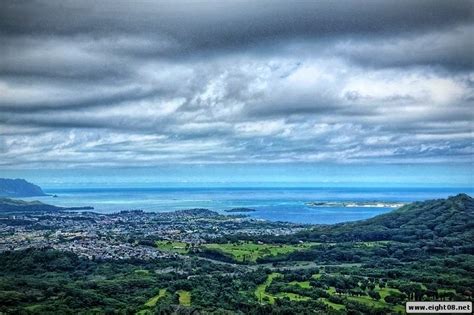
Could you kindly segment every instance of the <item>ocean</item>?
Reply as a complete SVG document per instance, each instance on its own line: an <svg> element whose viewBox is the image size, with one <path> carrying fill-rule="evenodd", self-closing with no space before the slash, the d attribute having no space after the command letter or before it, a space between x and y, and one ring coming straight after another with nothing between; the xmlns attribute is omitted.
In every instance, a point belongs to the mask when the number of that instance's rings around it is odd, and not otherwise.
<svg viewBox="0 0 474 315"><path fill-rule="evenodd" d="M205 208L225 214L230 214L223 210L241 207L251 208L257 211L244 213L253 218L274 221L283 221L310 224L328 224L365 219L394 210L391 208L357 207L310 207L305 203L317 201L352 201L356 202L371 201L409 202L430 199L443 198L463 192L467 193L472 195L474 189L458 188L307 188L262 187L256 188L228 187L211 188L187 187L181 188L91 188L44 189L46 193L57 195L57 197L48 196L22 199L37 200L62 207L93 206L95 212L104 213L110 213L126 210L138 209L146 211L161 212L174 211L182 209Z"/></svg>

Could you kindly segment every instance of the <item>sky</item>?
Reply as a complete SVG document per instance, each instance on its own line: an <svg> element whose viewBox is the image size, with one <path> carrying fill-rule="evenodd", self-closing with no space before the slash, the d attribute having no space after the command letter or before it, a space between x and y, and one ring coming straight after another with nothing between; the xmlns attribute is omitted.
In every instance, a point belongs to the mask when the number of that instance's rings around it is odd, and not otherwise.
<svg viewBox="0 0 474 315"><path fill-rule="evenodd" d="M474 1L387 0L383 1L165 1L5 1L0 6L0 176L41 178L44 183L53 172L72 178L79 174L89 177L120 173L152 174L156 181L226 180L235 175L243 181L294 181L335 182L410 183L473 186Z"/></svg>

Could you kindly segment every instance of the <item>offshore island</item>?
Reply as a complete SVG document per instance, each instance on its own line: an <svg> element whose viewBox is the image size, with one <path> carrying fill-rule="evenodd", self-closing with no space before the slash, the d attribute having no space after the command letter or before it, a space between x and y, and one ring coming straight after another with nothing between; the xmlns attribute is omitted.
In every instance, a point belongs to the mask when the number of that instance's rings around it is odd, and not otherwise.
<svg viewBox="0 0 474 315"><path fill-rule="evenodd" d="M361 202L349 201L340 202L328 201L317 201L313 202L308 202L304 204L310 207L352 207L357 208L355 207L368 208L398 208L405 205L406 203L397 202L379 201L365 201Z"/></svg>
<svg viewBox="0 0 474 315"><path fill-rule="evenodd" d="M239 208L235 208L224 210L225 212L232 213L237 213L250 212L254 212L257 210L250 208L241 207Z"/></svg>

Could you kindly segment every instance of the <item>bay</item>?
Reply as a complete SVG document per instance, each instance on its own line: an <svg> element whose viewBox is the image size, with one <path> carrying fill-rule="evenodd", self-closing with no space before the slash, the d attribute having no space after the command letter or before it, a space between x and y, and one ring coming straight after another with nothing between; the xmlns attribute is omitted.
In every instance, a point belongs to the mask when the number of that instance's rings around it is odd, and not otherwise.
<svg viewBox="0 0 474 315"><path fill-rule="evenodd" d="M51 196L28 198L22 198L29 200L39 200L46 203L64 207L93 206L95 212L104 213L111 213L126 210L139 210L159 212L164 212L195 208L205 208L229 215L225 210L240 207L251 208L257 211L242 213L253 218L274 221L282 221L311 224L328 224L365 219L394 210L391 208L361 207L310 207L305 203L317 201L351 201L409 202L430 199L443 198L462 192L472 194L472 188L389 188L355 188L281 187L183 187L161 188L89 188L45 189L46 194L57 195L56 199Z"/></svg>

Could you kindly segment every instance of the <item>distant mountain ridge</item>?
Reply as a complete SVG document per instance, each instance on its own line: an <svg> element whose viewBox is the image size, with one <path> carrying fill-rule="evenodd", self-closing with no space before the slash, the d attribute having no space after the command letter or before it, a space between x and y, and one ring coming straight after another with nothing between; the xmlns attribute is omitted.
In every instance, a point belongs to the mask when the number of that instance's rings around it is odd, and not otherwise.
<svg viewBox="0 0 474 315"><path fill-rule="evenodd" d="M43 196L47 196L40 187L27 181L23 179L14 179L0 178L0 197L24 197Z"/></svg>

